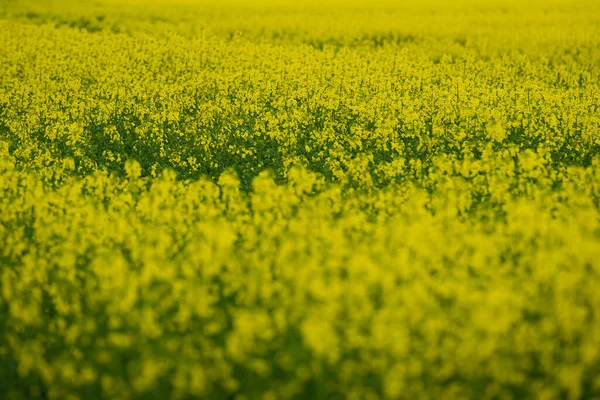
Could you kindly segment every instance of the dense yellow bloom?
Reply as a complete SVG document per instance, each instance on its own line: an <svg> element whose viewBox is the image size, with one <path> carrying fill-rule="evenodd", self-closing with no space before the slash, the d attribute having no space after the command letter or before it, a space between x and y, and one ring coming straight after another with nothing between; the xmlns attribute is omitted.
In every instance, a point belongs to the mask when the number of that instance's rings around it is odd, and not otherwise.
<svg viewBox="0 0 600 400"><path fill-rule="evenodd" d="M600 5L596 0L375 1L191 0L24 0L0 2L0 398L26 399L351 398L600 398Z"/></svg>

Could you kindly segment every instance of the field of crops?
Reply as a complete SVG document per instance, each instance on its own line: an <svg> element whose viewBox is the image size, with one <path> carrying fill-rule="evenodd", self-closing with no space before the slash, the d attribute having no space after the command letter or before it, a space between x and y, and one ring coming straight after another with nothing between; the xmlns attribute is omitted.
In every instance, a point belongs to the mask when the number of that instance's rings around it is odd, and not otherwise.
<svg viewBox="0 0 600 400"><path fill-rule="evenodd" d="M236 399L600 399L600 1L590 0L369 0L303 0L0 0L0 399Z"/></svg>

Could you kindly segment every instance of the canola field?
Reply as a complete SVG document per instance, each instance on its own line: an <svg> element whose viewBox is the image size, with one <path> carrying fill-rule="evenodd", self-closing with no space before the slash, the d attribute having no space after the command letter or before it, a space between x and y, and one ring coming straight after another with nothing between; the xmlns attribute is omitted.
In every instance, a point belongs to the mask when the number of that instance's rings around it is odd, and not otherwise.
<svg viewBox="0 0 600 400"><path fill-rule="evenodd" d="M265 0L1 0L0 5L0 398L5 399L569 399L600 399L600 2L591 0L423 0L419 1Z"/></svg>

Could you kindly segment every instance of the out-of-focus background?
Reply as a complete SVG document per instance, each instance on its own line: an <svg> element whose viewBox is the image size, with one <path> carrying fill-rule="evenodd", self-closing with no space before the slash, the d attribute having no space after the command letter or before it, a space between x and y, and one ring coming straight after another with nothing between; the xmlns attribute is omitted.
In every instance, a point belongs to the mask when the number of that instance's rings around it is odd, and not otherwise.
<svg viewBox="0 0 600 400"><path fill-rule="evenodd" d="M427 42L427 49L453 54L469 50L490 55L513 50L539 54L540 47L553 47L556 53L575 51L583 57L590 57L592 50L600 46L600 2L591 0L465 0L443 1L439 0L405 1L377 0L370 1L312 0L297 2L278 0L245 1L241 0L173 0L46 0L6 0L0 3L0 17L28 23L68 26L93 32L104 31L119 33L143 32L159 36L171 31L189 37L213 34L226 39L241 36L250 40L283 44L305 44L319 48L327 46L378 47L387 45L416 46Z"/></svg>

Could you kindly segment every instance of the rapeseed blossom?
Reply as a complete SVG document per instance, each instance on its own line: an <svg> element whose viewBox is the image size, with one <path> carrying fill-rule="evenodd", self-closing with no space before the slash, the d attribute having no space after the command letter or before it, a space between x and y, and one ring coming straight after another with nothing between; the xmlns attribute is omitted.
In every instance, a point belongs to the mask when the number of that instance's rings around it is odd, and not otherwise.
<svg viewBox="0 0 600 400"><path fill-rule="evenodd" d="M0 398L16 399L353 398L594 398L600 396L600 50L599 4L593 1L427 0L421 2L310 0L295 4L274 0L240 1L147 0L51 1L25 0L0 5Z"/></svg>

